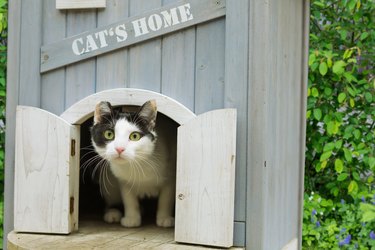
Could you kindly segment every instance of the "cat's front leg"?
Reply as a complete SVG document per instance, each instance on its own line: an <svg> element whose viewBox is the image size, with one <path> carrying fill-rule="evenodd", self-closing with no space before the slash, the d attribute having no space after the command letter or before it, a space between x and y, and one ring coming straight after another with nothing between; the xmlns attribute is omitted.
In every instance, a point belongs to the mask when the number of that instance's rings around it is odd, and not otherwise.
<svg viewBox="0 0 375 250"><path fill-rule="evenodd" d="M139 202L138 197L126 186L128 185L121 185L122 201L123 199L124 209L124 215L125 215L121 220L121 225L125 227L139 227L141 224L141 216Z"/></svg>
<svg viewBox="0 0 375 250"><path fill-rule="evenodd" d="M173 213L175 202L175 191L174 185L170 184L171 185L166 185L161 188L158 200L157 218L156 222L158 226L163 227L173 227L174 225L174 220Z"/></svg>

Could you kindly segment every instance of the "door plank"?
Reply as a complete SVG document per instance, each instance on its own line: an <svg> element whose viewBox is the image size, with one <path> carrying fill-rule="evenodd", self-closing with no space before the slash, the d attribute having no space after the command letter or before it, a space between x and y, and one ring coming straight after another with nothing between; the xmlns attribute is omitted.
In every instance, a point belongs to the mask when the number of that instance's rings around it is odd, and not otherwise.
<svg viewBox="0 0 375 250"><path fill-rule="evenodd" d="M175 241L180 242L225 247L230 247L233 243L234 205L235 166L236 134L236 109L223 109L205 113L179 127L178 131L177 162L176 212Z"/></svg>
<svg viewBox="0 0 375 250"><path fill-rule="evenodd" d="M15 196L14 225L15 231L30 232L57 233L68 233L78 228L78 187L79 151L72 155L71 146L71 139L75 140L75 147L79 149L79 129L69 124L53 114L37 108L22 106L17 107L15 169Z"/></svg>

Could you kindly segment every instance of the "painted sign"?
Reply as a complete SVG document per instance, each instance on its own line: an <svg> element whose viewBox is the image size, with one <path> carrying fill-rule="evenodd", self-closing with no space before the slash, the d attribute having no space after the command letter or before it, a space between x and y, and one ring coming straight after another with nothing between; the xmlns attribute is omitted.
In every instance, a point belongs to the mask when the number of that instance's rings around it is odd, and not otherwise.
<svg viewBox="0 0 375 250"><path fill-rule="evenodd" d="M42 46L41 51L41 72L45 72L54 69L108 52L169 33L220 17L225 15L225 0L184 0L149 12L142 15L129 18L101 28L97 28L91 31L88 31L52 44Z"/></svg>

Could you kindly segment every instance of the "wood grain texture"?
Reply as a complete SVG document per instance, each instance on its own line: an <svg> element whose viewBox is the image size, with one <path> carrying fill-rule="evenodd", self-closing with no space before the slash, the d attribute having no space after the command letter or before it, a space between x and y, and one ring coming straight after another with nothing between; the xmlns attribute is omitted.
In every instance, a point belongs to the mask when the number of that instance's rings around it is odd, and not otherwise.
<svg viewBox="0 0 375 250"><path fill-rule="evenodd" d="M72 126L60 118L43 110L31 107L22 106L18 106L17 111L16 138L15 173L14 227L15 231L26 232L61 233L68 233L78 228L78 198L79 168L79 153L71 156L71 140L75 140L79 149L79 131L76 127ZM73 211L71 209L71 199L75 202Z"/></svg>
<svg viewBox="0 0 375 250"><path fill-rule="evenodd" d="M197 27L196 40L196 53L195 86L195 113L200 114L207 111L219 108L223 108L224 104L225 58L225 19L221 18L212 22L202 24Z"/></svg>
<svg viewBox="0 0 375 250"><path fill-rule="evenodd" d="M56 9L72 9L91 8L105 8L106 6L106 0L56 0Z"/></svg>
<svg viewBox="0 0 375 250"><path fill-rule="evenodd" d="M41 48L40 64L40 70L42 73L50 70L70 64L121 48L136 44L182 29L226 15L225 14L225 0L216 1L218 0L190 0L191 7L191 11L194 15L194 19L174 25L169 26L140 36L134 36L135 32L133 27L132 22L141 18L148 17L155 13L159 13L164 10L168 10L171 8L176 7L187 2L187 0L182 0L178 2L178 5L169 5L164 8L157 8L161 6L161 0L131 0L130 5L130 17L131 18L96 29L94 27L86 29L73 35L69 35L69 38L58 42L45 45ZM130 34L126 40L122 42L117 42L116 36L107 36L107 42L109 46L83 53L79 56L75 55L72 49L72 43L75 39L85 37L90 34L92 35L97 32L116 27L118 25L123 25L125 23L129 34Z"/></svg>
<svg viewBox="0 0 375 250"><path fill-rule="evenodd" d="M162 80L161 93L177 100L191 110L194 110L194 106L195 70L195 33L196 27L192 27L187 29L166 35L162 39ZM176 0L164 0L162 4L166 5L176 2Z"/></svg>
<svg viewBox="0 0 375 250"><path fill-rule="evenodd" d="M305 146L300 143L304 137L302 133L305 123L302 103L306 101L301 93L307 81L302 81L303 71L301 65L301 60L305 55L303 51L305 34L304 27L303 7L304 3L298 0L290 0L281 2L276 0L268 1L259 0L250 2L249 44L249 91L248 132L247 211L247 245L248 249L280 249L292 239L298 237L300 228L301 204L300 195L303 188L299 179L303 170L302 158Z"/></svg>
<svg viewBox="0 0 375 250"><path fill-rule="evenodd" d="M39 63L36 57L40 52L41 43L42 23L42 0L37 0L35 1L26 1L22 2L21 7L22 15L21 22L20 67L20 76L19 95L20 97L19 104L40 107L40 102L41 80L39 72Z"/></svg>
<svg viewBox="0 0 375 250"><path fill-rule="evenodd" d="M209 112L198 116L194 119L183 125L178 128L176 195L176 208L175 241L180 242L225 247L233 246L234 197L236 130L236 110L232 109L224 109Z"/></svg>
<svg viewBox="0 0 375 250"><path fill-rule="evenodd" d="M72 124L81 124L89 118L93 116L94 109L96 104L101 101L110 101L112 105L116 106L127 105L133 105L140 106L145 102L152 99L156 100L158 111L164 114L180 124L185 123L195 117L195 114L178 102L164 95L155 92L139 89L121 88L119 89L113 89L96 93L85 98L68 108L61 116L63 119Z"/></svg>
<svg viewBox="0 0 375 250"><path fill-rule="evenodd" d="M150 90L160 92L161 84L161 40L162 39L158 38L144 43L139 43L139 40L135 46L129 49L129 58L130 62L129 67L130 87L134 88L138 88ZM162 0L131 0L130 7L130 16L136 16L141 15L145 12L150 10L160 8L162 4Z"/></svg>
<svg viewBox="0 0 375 250"><path fill-rule="evenodd" d="M224 107L229 108L236 108L238 116L237 130L236 177L236 189L235 220L244 222L246 219L246 189L244 188L247 184L246 177L247 167L247 126L248 102L247 98L248 88L248 29L249 1L245 0L229 0L227 3L227 9L225 23L225 75L224 98Z"/></svg>
<svg viewBox="0 0 375 250"><path fill-rule="evenodd" d="M108 89L113 88L127 87L130 84L128 83L129 77L129 65L128 50L125 48L99 56L97 59L96 70L97 77L96 82L96 90L97 92ZM117 22L129 16L129 0L107 0L107 6L105 10L98 12L98 27L101 27L111 23Z"/></svg>
<svg viewBox="0 0 375 250"><path fill-rule="evenodd" d="M33 249L72 249L76 250L101 249L119 249L140 250L145 249L168 250L194 250L217 249L208 247L187 245L174 242L173 237L173 228L161 228L151 225L144 226L132 229L123 227L118 224L110 224L99 221L81 221L79 232L66 236L60 235L28 234L12 232L8 235L8 250ZM240 250L245 248L238 248L232 247L231 250Z"/></svg>
<svg viewBox="0 0 375 250"><path fill-rule="evenodd" d="M75 65L69 66L66 67L65 94L65 109L81 99L95 92L96 72L96 59L90 59ZM71 36L96 27L96 10L90 10L88 11L69 11L67 14L67 35Z"/></svg>
<svg viewBox="0 0 375 250"><path fill-rule="evenodd" d="M21 1L10 1L8 6L9 8L8 25L7 69L7 81L6 116L5 149L4 176L5 174L4 183L4 198L3 235L6 236L13 228L14 217L13 213L14 209L14 172L15 150L15 138L16 116L16 107L19 101L20 66L21 36ZM4 239L3 244L3 249L6 249L6 242Z"/></svg>
<svg viewBox="0 0 375 250"><path fill-rule="evenodd" d="M61 68L50 72L46 73L41 76L41 108L47 111L51 112L55 114L60 114L65 109L64 104L65 102L63 93L65 92L65 68ZM43 22L42 43L46 44L58 41L64 39L66 35L66 13L58 10L56 10L54 1L43 1Z"/></svg>

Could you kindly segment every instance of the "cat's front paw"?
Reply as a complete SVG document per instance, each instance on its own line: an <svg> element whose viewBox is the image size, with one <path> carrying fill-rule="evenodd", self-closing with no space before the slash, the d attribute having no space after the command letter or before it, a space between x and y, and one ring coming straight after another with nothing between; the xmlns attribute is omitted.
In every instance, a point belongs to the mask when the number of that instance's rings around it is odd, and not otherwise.
<svg viewBox="0 0 375 250"><path fill-rule="evenodd" d="M122 215L122 213L117 209L110 209L106 211L104 215L104 221L108 223L116 223L120 222Z"/></svg>
<svg viewBox="0 0 375 250"><path fill-rule="evenodd" d="M121 220L121 225L125 227L139 227L141 224L141 217L136 217L126 216L128 217L123 217Z"/></svg>
<svg viewBox="0 0 375 250"><path fill-rule="evenodd" d="M168 216L164 216L166 217L158 217L157 220L157 226L162 227L173 227L174 225L174 217Z"/></svg>

